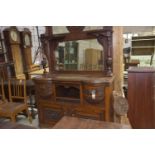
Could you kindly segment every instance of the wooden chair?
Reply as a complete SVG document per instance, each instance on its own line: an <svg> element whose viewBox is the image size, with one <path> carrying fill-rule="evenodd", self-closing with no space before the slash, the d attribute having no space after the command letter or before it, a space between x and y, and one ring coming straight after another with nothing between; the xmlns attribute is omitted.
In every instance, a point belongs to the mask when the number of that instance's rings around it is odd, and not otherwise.
<svg viewBox="0 0 155 155"><path fill-rule="evenodd" d="M1 117L5 117L12 118L10 119L14 122L16 121L16 117L19 113L24 112L26 112L27 115L31 124L32 121L31 116L28 110L27 100L26 89L26 80L16 79L9 79L8 81L9 97L9 101L8 103L5 99L3 103L3 104L0 105L0 115ZM4 93L4 84L2 79L1 84L1 89L3 93ZM5 98L5 94L2 95L4 95L4 100Z"/></svg>

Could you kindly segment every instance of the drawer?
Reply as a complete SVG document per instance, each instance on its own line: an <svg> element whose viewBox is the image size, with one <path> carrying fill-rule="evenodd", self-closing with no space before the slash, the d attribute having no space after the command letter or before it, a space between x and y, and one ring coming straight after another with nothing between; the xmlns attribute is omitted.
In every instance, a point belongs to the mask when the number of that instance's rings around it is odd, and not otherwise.
<svg viewBox="0 0 155 155"><path fill-rule="evenodd" d="M98 112L98 113L91 111L85 111L81 110L81 111L76 110L73 116L83 118L97 120L104 120L104 112Z"/></svg>

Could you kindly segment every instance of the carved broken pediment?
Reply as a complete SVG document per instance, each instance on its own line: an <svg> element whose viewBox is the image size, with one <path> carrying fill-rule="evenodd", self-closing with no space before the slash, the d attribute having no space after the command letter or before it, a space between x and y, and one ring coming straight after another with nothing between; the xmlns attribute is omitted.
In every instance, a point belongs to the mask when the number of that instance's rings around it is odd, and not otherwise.
<svg viewBox="0 0 155 155"><path fill-rule="evenodd" d="M86 27L84 26L66 26L67 30L72 33L75 32L79 32L84 31L82 30Z"/></svg>

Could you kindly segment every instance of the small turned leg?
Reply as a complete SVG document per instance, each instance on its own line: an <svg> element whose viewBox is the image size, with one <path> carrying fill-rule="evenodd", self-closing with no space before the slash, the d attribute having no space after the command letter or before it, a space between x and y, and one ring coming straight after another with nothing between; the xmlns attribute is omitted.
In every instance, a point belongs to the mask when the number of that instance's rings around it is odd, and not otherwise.
<svg viewBox="0 0 155 155"><path fill-rule="evenodd" d="M14 122L16 122L16 115L12 115L11 117L11 121Z"/></svg>
<svg viewBox="0 0 155 155"><path fill-rule="evenodd" d="M32 125L32 117L27 107L26 111L28 118L29 121Z"/></svg>

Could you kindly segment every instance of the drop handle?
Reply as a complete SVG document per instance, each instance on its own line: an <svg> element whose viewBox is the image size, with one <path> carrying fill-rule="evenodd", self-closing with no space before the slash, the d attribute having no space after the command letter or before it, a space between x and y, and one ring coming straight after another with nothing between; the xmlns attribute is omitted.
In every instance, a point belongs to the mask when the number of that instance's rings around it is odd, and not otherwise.
<svg viewBox="0 0 155 155"><path fill-rule="evenodd" d="M64 115L67 115L67 111L66 112L65 110Z"/></svg>

